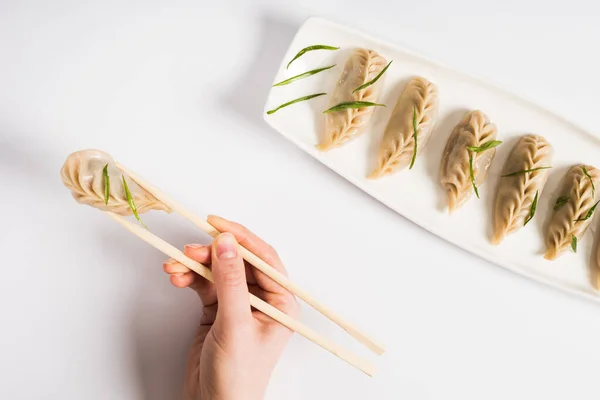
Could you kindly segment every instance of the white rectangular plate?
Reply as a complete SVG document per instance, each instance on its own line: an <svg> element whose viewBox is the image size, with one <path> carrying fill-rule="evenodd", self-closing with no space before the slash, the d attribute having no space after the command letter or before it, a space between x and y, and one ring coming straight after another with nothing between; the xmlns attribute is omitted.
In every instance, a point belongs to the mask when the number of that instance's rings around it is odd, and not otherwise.
<svg viewBox="0 0 600 400"><path fill-rule="evenodd" d="M474 254L524 276L591 299L600 300L590 283L594 224L579 242L578 253L569 252L553 262L544 259L544 228L551 214L552 206L567 169L573 164L586 163L594 165L600 158L600 142L596 137L561 118L519 97L463 73L458 72L401 47L378 40L353 30L319 18L311 18L301 27L291 44L275 77L274 83L315 68L336 64L335 68L285 86L271 88L264 111L298 97L319 92L331 93L347 57L353 48L362 47L377 51L393 63L386 73L381 102L388 104L387 108L377 108L366 133L340 148L323 153L316 150L315 145L323 133L324 121L321 111L328 107L329 95L288 106L271 115L264 114L266 122L298 146L337 173L395 211L438 236ZM548 182L540 199L534 221L510 236L499 246L490 245L492 204L501 170L510 150L520 136L529 133L544 135L554 148L554 161ZM377 151L387 120L406 81L415 74L423 76L440 86L440 113L435 130L427 146L417 158L415 167L376 181L367 180L366 176L373 168ZM498 149L487 180L480 188L481 200L473 197L460 209L449 216L445 207L446 197L438 181L441 155L450 132L466 111L478 108L488 114L499 130L498 139L505 141ZM296 61L286 71L286 64L302 48L315 44L324 44L342 47L340 51L315 51L307 53Z"/></svg>

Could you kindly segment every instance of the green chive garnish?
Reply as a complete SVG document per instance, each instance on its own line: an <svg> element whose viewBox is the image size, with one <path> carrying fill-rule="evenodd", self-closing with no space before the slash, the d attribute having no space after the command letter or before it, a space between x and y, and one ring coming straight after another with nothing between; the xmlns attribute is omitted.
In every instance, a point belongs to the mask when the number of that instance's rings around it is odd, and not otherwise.
<svg viewBox="0 0 600 400"><path fill-rule="evenodd" d="M310 51L319 50L337 50L340 48L326 45L313 45L304 48L297 53L291 61L287 64L286 68L287 70L293 61L294 61L306 53Z"/></svg>
<svg viewBox="0 0 600 400"><path fill-rule="evenodd" d="M529 214L524 223L524 226L534 217L537 206L539 190L538 192L537 190L533 201L530 208Z"/></svg>
<svg viewBox="0 0 600 400"><path fill-rule="evenodd" d="M280 109L299 102L307 100L324 95L326 95L326 93L317 93L319 94L306 95L308 96L301 97L285 103L273 109L266 112L269 115L274 113Z"/></svg>
<svg viewBox="0 0 600 400"><path fill-rule="evenodd" d="M467 150L476 153L482 152L496 147L502 143L502 141L494 140L485 143L480 146L466 146ZM473 160L473 154L469 154L469 165L470 179L475 193L478 199L480 198L479 194L474 175Z"/></svg>
<svg viewBox="0 0 600 400"><path fill-rule="evenodd" d="M135 204L124 175L122 175L122 180L127 200L128 203L133 214L138 221L143 227L147 229L146 225L143 223L138 213L137 208Z"/></svg>
<svg viewBox="0 0 600 400"><path fill-rule="evenodd" d="M562 196L557 199L555 204L554 206L554 210L557 210L561 208L566 204L567 204L570 198L568 197L570 196Z"/></svg>
<svg viewBox="0 0 600 400"><path fill-rule="evenodd" d="M535 171L540 170L553 168L550 166L542 166L544 167L540 167L529 169L514 172L504 175L500 176L502 177L510 177Z"/></svg>
<svg viewBox="0 0 600 400"><path fill-rule="evenodd" d="M325 114L350 108L354 109L379 106L386 107L385 104L380 104L371 102L361 101L355 101L353 102L343 102L336 105L322 112Z"/></svg>
<svg viewBox="0 0 600 400"><path fill-rule="evenodd" d="M580 221L584 221L587 220L592 217L593 214L597 206L600 201L599 201L593 205L587 213L585 217L584 218L580 218L575 220L576 222Z"/></svg>
<svg viewBox="0 0 600 400"><path fill-rule="evenodd" d="M577 237L573 235L572 238L571 243L571 247L574 253L575 252L576 254L577 250Z"/></svg>
<svg viewBox="0 0 600 400"><path fill-rule="evenodd" d="M386 71L393 61L392 59L377 76L370 81L363 84L355 89L354 89L352 93L354 93L365 88L370 86L377 82L380 78Z"/></svg>
<svg viewBox="0 0 600 400"><path fill-rule="evenodd" d="M110 196L110 179L108 173L108 163L104 166L103 170L104 188L104 195L105 205L108 205L108 203Z"/></svg>
<svg viewBox="0 0 600 400"><path fill-rule="evenodd" d="M414 106L413 109L413 133L414 143L413 154L409 168L410 170L413 167L416 160L416 157L418 148L417 135L418 131L417 122L417 113L416 106Z"/></svg>
<svg viewBox="0 0 600 400"><path fill-rule="evenodd" d="M582 166L582 169L584 173L590 181L592 188L592 194L595 195L595 186L593 180L586 167L584 166Z"/></svg>
<svg viewBox="0 0 600 400"><path fill-rule="evenodd" d="M471 151L476 153L485 151L490 149L496 147L502 143L502 141L494 140L493 141L487 142L480 146L467 146L467 149Z"/></svg>
<svg viewBox="0 0 600 400"><path fill-rule="evenodd" d="M479 198L480 198L477 186L475 181L473 165L473 156L474 155L470 154L469 163L469 169L471 182L475 193L478 199Z"/></svg>
<svg viewBox="0 0 600 400"><path fill-rule="evenodd" d="M320 68L308 71L304 73L297 75L273 85L273 87L287 85L293 82L313 75L318 73L332 68L336 66L335 64L327 67L321 68Z"/></svg>

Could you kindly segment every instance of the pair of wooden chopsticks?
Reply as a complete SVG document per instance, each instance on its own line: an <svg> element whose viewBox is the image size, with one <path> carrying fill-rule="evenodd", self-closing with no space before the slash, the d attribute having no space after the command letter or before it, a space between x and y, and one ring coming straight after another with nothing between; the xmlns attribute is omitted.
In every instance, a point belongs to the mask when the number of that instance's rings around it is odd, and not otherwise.
<svg viewBox="0 0 600 400"><path fill-rule="evenodd" d="M379 355L383 354L384 349L372 339L333 311L321 303L304 290L292 282L284 275L244 247L240 246L241 255L248 262L282 286L310 305L347 332L354 338L372 351ZM374 375L374 368L372 364L320 335L310 328L255 296L249 293L251 306L257 309L292 330L300 334L370 376ZM147 230L117 214L110 212L105 212L112 218L132 233L162 252L212 282L213 278L210 269L184 255L184 253ZM134 181L175 212L179 214L213 237L217 236L221 233L204 219L194 214L132 171L117 162L117 167L128 175Z"/></svg>

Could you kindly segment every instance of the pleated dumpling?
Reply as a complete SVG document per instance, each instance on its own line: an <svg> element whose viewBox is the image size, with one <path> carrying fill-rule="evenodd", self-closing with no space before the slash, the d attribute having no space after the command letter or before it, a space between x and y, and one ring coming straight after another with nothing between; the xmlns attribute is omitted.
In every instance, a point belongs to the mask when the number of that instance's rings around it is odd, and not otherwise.
<svg viewBox="0 0 600 400"><path fill-rule="evenodd" d="M386 59L374 51L361 48L354 51L346 62L330 101L331 107L341 103L361 101L377 103L380 95L385 74L373 84L363 89L353 92L358 87L374 79L386 67ZM363 133L373 114L375 107L364 107L362 108L349 108L333 112L327 113L325 123L325 133L317 148L323 152L340 146Z"/></svg>
<svg viewBox="0 0 600 400"><path fill-rule="evenodd" d="M386 127L380 148L376 167L369 178L373 179L388 175L412 165L416 157L426 145L433 129L438 112L438 87L423 77L415 77L409 82L399 98Z"/></svg>
<svg viewBox="0 0 600 400"><path fill-rule="evenodd" d="M99 150L82 150L69 155L61 170L62 183L71 191L73 197L79 204L85 204L104 211L109 211L126 216L133 213L127 198L126 190L122 182L125 179L132 198L139 214L152 210L171 212L171 209L134 181L126 174L118 168L114 160L109 154ZM106 165L109 184L109 195L108 204L105 204L105 177L102 171Z"/></svg>
<svg viewBox="0 0 600 400"><path fill-rule="evenodd" d="M541 196L543 188L547 180L552 158L552 147L544 137L536 135L526 135L519 140L512 150L505 164L502 176L499 183L493 211L493 233L492 244L499 244L505 236L516 231L525 225L532 212L532 205L535 199Z"/></svg>
<svg viewBox="0 0 600 400"><path fill-rule="evenodd" d="M489 168L497 150L493 148L478 152L471 152L467 147L480 148L486 144L491 144L497 137L497 127L490 122L488 116L481 111L475 110L466 115L453 130L448 140L442 156L440 179L441 184L447 194L449 213L463 205L472 195L474 191L474 183L478 187L483 183L487 176ZM471 164L473 175L471 177Z"/></svg>
<svg viewBox="0 0 600 400"><path fill-rule="evenodd" d="M584 234L592 220L594 212L593 208L598 198L597 190L600 183L600 171L591 165L578 165L572 167L567 173L564 179L562 188L554 207L555 209L548 227L546 235L546 259L553 260L560 256L563 252L574 245L576 249L576 243Z"/></svg>
<svg viewBox="0 0 600 400"><path fill-rule="evenodd" d="M600 290L600 235L597 235L595 250L595 256L593 259L591 270L591 281L593 285L596 290Z"/></svg>

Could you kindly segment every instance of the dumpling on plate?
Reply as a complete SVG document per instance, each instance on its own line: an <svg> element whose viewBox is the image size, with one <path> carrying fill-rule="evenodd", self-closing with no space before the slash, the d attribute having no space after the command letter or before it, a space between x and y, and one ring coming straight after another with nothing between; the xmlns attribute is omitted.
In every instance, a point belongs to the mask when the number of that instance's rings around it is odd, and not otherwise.
<svg viewBox="0 0 600 400"><path fill-rule="evenodd" d="M385 74L373 84L363 89L353 92L357 88L375 78L386 67L386 59L375 51L359 48L352 53L348 59L340 76L330 101L330 107L343 103L359 101L377 103L380 95ZM364 107L360 108L348 108L325 114L325 133L321 142L317 145L317 149L324 151L340 146L364 132L373 114L375 107Z"/></svg>
<svg viewBox="0 0 600 400"><path fill-rule="evenodd" d="M487 115L480 110L470 111L455 127L448 140L442 156L440 178L441 184L447 194L449 211L450 213L464 204L472 195L477 188L482 185L487 176L489 168L495 156L496 151L494 147L478 152L473 152L467 147L476 148L493 143L497 136L497 127L491 123Z"/></svg>
<svg viewBox="0 0 600 400"><path fill-rule="evenodd" d="M598 199L598 193L596 189L600 189L600 171L591 165L576 165L569 170L564 178L562 188L555 204L553 214L547 230L545 242L547 250L544 256L546 259L553 260L560 256L566 250L572 247L576 250L577 242L584 234L592 220L594 212L594 207Z"/></svg>
<svg viewBox="0 0 600 400"><path fill-rule="evenodd" d="M595 250L595 257L594 257L591 269L591 280L592 284L596 290L600 290L600 235L597 235Z"/></svg>
<svg viewBox="0 0 600 400"><path fill-rule="evenodd" d="M519 140L512 150L505 164L496 195L493 213L493 233L492 244L499 244L505 236L519 230L529 221L535 199L541 197L544 186L547 180L552 158L552 147L543 136L535 135L526 135Z"/></svg>
<svg viewBox="0 0 600 400"><path fill-rule="evenodd" d="M406 86L398 100L386 127L380 148L376 167L369 177L373 179L388 175L412 165L416 157L425 148L433 129L438 112L438 89L436 85L422 77L414 77Z"/></svg>

